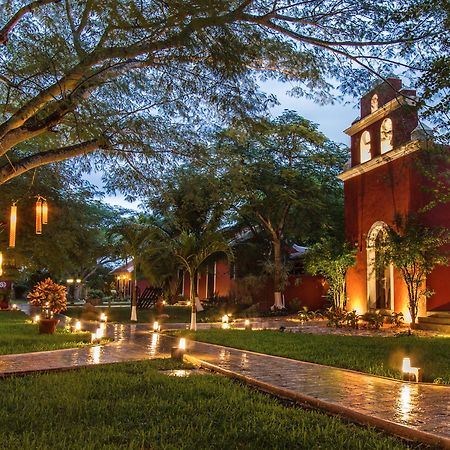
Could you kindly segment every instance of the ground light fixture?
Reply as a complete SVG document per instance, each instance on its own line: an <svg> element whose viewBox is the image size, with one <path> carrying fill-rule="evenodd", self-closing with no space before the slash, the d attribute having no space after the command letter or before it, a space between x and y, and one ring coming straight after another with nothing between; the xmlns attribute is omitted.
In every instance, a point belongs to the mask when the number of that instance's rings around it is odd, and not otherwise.
<svg viewBox="0 0 450 450"><path fill-rule="evenodd" d="M17 304L13 304L12 306L12 310L17 310L18 309Z"/></svg>
<svg viewBox="0 0 450 450"><path fill-rule="evenodd" d="M246 319L244 322L244 326L245 330L252 330L252 325L249 319Z"/></svg>
<svg viewBox="0 0 450 450"><path fill-rule="evenodd" d="M404 357L402 365L403 379L410 381L421 382L422 380L422 369L418 367L413 367L411 366L411 362L409 357Z"/></svg>
<svg viewBox="0 0 450 450"><path fill-rule="evenodd" d="M171 358L174 359L182 360L184 355L186 351L186 339L184 338L180 338L178 342L178 345L171 348Z"/></svg>
<svg viewBox="0 0 450 450"><path fill-rule="evenodd" d="M75 322L75 331L81 331L81 320L80 322L79 320Z"/></svg>
<svg viewBox="0 0 450 450"><path fill-rule="evenodd" d="M101 313L100 316L100 321L103 322L107 322L107 315L105 313Z"/></svg>
<svg viewBox="0 0 450 450"><path fill-rule="evenodd" d="M157 332L160 331L160 326L158 322L159 321L154 321L153 325L152 329L153 327L153 332Z"/></svg>
<svg viewBox="0 0 450 450"><path fill-rule="evenodd" d="M36 314L34 317L34 323L38 323L40 320L40 315Z"/></svg>

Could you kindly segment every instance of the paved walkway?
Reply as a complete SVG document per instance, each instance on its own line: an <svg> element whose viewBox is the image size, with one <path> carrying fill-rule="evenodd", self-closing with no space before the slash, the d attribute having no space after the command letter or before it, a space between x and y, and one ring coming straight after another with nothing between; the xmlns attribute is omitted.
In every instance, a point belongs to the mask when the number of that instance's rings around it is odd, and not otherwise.
<svg viewBox="0 0 450 450"><path fill-rule="evenodd" d="M197 342L189 342L187 358L195 363L240 379L276 394L321 408L333 413L338 413L360 422L376 426L399 435L431 443L437 443L444 448L450 448L450 388L445 386L405 383L340 369L265 355ZM172 337L150 333L147 325L108 325L108 334L116 339L114 343L78 349L70 349L19 355L0 356L0 376L17 373L63 369L109 363L157 358L170 356L170 350L176 340Z"/></svg>

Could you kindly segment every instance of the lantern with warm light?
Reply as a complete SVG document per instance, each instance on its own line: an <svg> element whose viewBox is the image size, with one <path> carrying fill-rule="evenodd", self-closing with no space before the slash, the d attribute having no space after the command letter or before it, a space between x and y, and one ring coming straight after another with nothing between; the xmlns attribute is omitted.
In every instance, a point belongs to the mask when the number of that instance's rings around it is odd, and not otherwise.
<svg viewBox="0 0 450 450"><path fill-rule="evenodd" d="M245 330L252 330L252 325L249 319L246 319L244 322L244 326Z"/></svg>
<svg viewBox="0 0 450 450"><path fill-rule="evenodd" d="M422 372L421 368L415 367L411 367L411 363L410 358L406 357L403 360L402 366L403 378L409 381L413 380L414 381L418 382L422 381Z"/></svg>
<svg viewBox="0 0 450 450"><path fill-rule="evenodd" d="M81 331L81 321L77 320L79 321L76 321L75 326L75 331Z"/></svg>
<svg viewBox="0 0 450 450"><path fill-rule="evenodd" d="M48 224L48 205L46 200L44 199L42 202L42 224Z"/></svg>
<svg viewBox="0 0 450 450"><path fill-rule="evenodd" d="M178 346L174 347L171 348L171 357L174 359L183 359L183 357L186 351L186 339L181 337L178 343Z"/></svg>
<svg viewBox="0 0 450 450"><path fill-rule="evenodd" d="M1 251L0 253L0 276L4 275L3 274L3 255Z"/></svg>
<svg viewBox="0 0 450 450"><path fill-rule="evenodd" d="M107 315L105 313L101 313L100 317L100 321L102 322L106 322L107 320Z"/></svg>
<svg viewBox="0 0 450 450"><path fill-rule="evenodd" d="M10 226L9 243L9 247L11 248L15 248L16 240L17 215L17 207L15 203L11 206L10 217Z"/></svg>
<svg viewBox="0 0 450 450"><path fill-rule="evenodd" d="M35 208L36 212L35 219L36 217L35 224L35 233L39 235L42 234L42 201L40 197L38 197Z"/></svg>
<svg viewBox="0 0 450 450"><path fill-rule="evenodd" d="M158 322L159 321L155 321L153 324L153 331L156 332L160 331L160 326Z"/></svg>

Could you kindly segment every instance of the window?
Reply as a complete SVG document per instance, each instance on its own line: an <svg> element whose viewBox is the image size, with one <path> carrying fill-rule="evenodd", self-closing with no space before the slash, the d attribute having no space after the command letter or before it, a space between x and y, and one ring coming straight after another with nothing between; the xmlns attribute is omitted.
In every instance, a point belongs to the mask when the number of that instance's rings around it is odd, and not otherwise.
<svg viewBox="0 0 450 450"><path fill-rule="evenodd" d="M391 150L392 150L393 146L393 137L392 120L388 118L387 118L382 122L380 131L381 149L381 154L385 153Z"/></svg>
<svg viewBox="0 0 450 450"><path fill-rule="evenodd" d="M360 163L363 163L370 160L371 158L371 139L370 134L368 131L364 131L361 136L360 143Z"/></svg>
<svg viewBox="0 0 450 450"><path fill-rule="evenodd" d="M376 94L374 94L371 99L371 113L375 112L378 108L378 95Z"/></svg>

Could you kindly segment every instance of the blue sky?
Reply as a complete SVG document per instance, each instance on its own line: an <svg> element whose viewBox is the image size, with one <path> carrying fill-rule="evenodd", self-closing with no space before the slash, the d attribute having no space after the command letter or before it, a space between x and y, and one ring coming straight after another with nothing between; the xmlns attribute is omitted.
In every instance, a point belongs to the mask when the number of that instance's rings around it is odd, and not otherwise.
<svg viewBox="0 0 450 450"><path fill-rule="evenodd" d="M359 99L351 100L351 104L345 105L338 103L331 105L319 105L311 100L293 97L287 94L292 85L275 81L261 83L262 90L268 93L276 95L280 104L271 109L274 116L280 115L286 109L294 110L307 119L318 124L320 131L333 141L349 145L349 137L343 133L344 129L348 128L353 121L359 114L358 108L359 104ZM114 196L105 196L104 201L111 204L133 209L137 209L139 202L132 203L125 201L121 193ZM95 184L101 186L100 173L93 173L85 178Z"/></svg>

